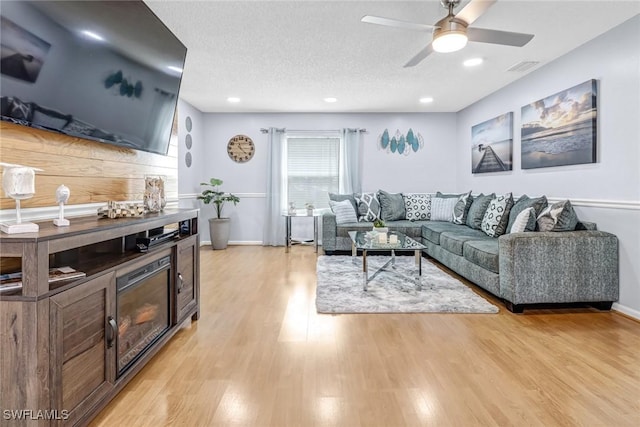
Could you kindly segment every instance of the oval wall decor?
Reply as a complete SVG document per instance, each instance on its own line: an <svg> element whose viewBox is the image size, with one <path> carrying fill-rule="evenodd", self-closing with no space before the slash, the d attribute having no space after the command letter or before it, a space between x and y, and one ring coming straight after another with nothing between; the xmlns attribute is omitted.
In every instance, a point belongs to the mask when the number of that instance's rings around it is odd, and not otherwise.
<svg viewBox="0 0 640 427"><path fill-rule="evenodd" d="M191 132L192 128L192 121L190 116L187 116L186 119L185 123L187 131L190 132Z"/></svg>
<svg viewBox="0 0 640 427"><path fill-rule="evenodd" d="M187 149L191 149L192 145L192 138L190 134L187 134L186 138L185 136L185 144Z"/></svg>
<svg viewBox="0 0 640 427"><path fill-rule="evenodd" d="M190 152L187 152L185 156L185 163L188 168L191 166L192 162L192 156Z"/></svg>

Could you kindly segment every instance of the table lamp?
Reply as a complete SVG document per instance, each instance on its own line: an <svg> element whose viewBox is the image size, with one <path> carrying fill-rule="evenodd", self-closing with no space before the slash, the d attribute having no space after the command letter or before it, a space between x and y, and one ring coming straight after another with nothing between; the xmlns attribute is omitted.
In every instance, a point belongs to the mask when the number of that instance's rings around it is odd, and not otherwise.
<svg viewBox="0 0 640 427"><path fill-rule="evenodd" d="M4 163L0 163L3 168L2 181L2 185L6 195L12 198L16 201L16 219L15 223L4 223L0 224L0 230L5 233L9 234L22 233L39 232L39 225L29 222L22 222L20 210L20 201L31 198L35 193L35 171L43 171L40 169L20 165Z"/></svg>

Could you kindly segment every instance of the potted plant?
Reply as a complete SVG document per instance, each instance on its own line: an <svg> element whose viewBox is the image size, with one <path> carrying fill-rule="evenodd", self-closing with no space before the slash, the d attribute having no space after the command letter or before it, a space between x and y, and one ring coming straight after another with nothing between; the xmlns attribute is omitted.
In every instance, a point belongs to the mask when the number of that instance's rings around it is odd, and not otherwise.
<svg viewBox="0 0 640 427"><path fill-rule="evenodd" d="M380 219L376 219L373 223L373 230L378 232L381 233L387 233L389 230L385 223Z"/></svg>
<svg viewBox="0 0 640 427"><path fill-rule="evenodd" d="M315 207L314 207L313 203L309 202L304 204L306 205L305 206L307 211L307 215L309 216L313 216Z"/></svg>
<svg viewBox="0 0 640 427"><path fill-rule="evenodd" d="M215 178L211 178L209 182L202 182L200 185L209 187L202 191L201 195L197 196L197 199L202 200L204 204L214 203L215 207L216 217L209 219L209 226L212 249L225 249L228 244L230 229L230 218L226 217L222 217L222 210L226 202L231 202L235 205L240 201L239 197L232 194L223 192L218 188L223 184L222 180Z"/></svg>

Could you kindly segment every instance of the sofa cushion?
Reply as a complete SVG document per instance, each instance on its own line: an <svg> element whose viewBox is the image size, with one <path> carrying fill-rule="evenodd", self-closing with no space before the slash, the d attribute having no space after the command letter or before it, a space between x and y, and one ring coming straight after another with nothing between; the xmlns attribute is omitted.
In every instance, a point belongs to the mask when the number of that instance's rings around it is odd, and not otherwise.
<svg viewBox="0 0 640 427"><path fill-rule="evenodd" d="M481 230L482 220L489 204L494 197L496 197L494 193L487 195L482 194L476 196L473 200L468 212L466 221L466 225L474 229Z"/></svg>
<svg viewBox="0 0 640 427"><path fill-rule="evenodd" d="M343 194L329 193L329 200L339 202L345 200L349 200L352 204L357 214L358 208L358 207L354 194Z"/></svg>
<svg viewBox="0 0 640 427"><path fill-rule="evenodd" d="M410 237L416 240L421 241L422 231L422 225L428 223L427 221L417 221L403 220L394 221L386 222L386 226L392 231L397 231L401 232Z"/></svg>
<svg viewBox="0 0 640 427"><path fill-rule="evenodd" d="M431 204L431 221L446 221L451 222L453 219L453 210L458 200L457 198L449 198L433 197Z"/></svg>
<svg viewBox="0 0 640 427"><path fill-rule="evenodd" d="M370 222L354 222L350 223L347 223L336 226L336 233L337 237L344 237L349 238L348 231L362 231L366 232L372 230L373 224Z"/></svg>
<svg viewBox="0 0 640 427"><path fill-rule="evenodd" d="M422 220L429 220L431 212L431 195L422 193L401 193L404 201L406 214L406 219L411 221Z"/></svg>
<svg viewBox="0 0 640 427"><path fill-rule="evenodd" d="M542 196L537 198L530 198L526 195L522 195L514 204L510 212L509 217L506 233L510 233L514 222L516 218L521 212L530 207L533 207L535 212L536 219L547 206L547 201L546 196Z"/></svg>
<svg viewBox="0 0 640 427"><path fill-rule="evenodd" d="M466 224L466 221L468 214L469 209L473 201L473 197L471 196L471 192L464 194L458 198L453 210L453 217L452 222L456 224Z"/></svg>
<svg viewBox="0 0 640 427"><path fill-rule="evenodd" d="M566 200L552 204L545 209L537 218L537 223L539 231L571 231L575 230L578 220L577 216L569 200Z"/></svg>
<svg viewBox="0 0 640 427"><path fill-rule="evenodd" d="M366 222L372 222L380 218L380 205L377 193L363 193L359 194L355 194L355 198L357 205L358 220Z"/></svg>
<svg viewBox="0 0 640 427"><path fill-rule="evenodd" d="M511 192L495 197L489 204L482 221L482 231L491 237L497 237L505 233L508 222L510 209L513 205L513 200Z"/></svg>
<svg viewBox="0 0 640 427"><path fill-rule="evenodd" d="M535 210L532 206L520 212L515 219L511 228L511 233L528 232L535 231L536 223L536 219Z"/></svg>
<svg viewBox="0 0 640 427"><path fill-rule="evenodd" d="M469 229L465 226L459 225L448 222L438 222L430 221L422 226L422 238L428 240L435 244L439 245L440 243L441 233L450 231L453 232L459 232L460 230Z"/></svg>
<svg viewBox="0 0 640 427"><path fill-rule="evenodd" d="M66 127L72 120L72 115L65 115L57 111L41 107L34 103L32 103L32 123L39 126L49 129L60 130Z"/></svg>
<svg viewBox="0 0 640 427"><path fill-rule="evenodd" d="M401 193L389 193L379 189L378 196L380 203L380 218L384 221L404 220L406 215L404 201Z"/></svg>
<svg viewBox="0 0 640 427"><path fill-rule="evenodd" d="M329 204L332 210L336 217L336 224L341 225L346 223L350 223L357 222L357 217L354 209L352 204L349 200L345 200L338 202L330 200Z"/></svg>
<svg viewBox="0 0 640 427"><path fill-rule="evenodd" d="M440 236L440 246L444 249L459 256L463 256L463 246L466 241L477 240L492 239L481 231L472 229L465 227L465 229L453 231L442 232Z"/></svg>
<svg viewBox="0 0 640 427"><path fill-rule="evenodd" d="M76 119L72 119L64 128L63 130L66 134L75 135L90 135L95 127L87 123Z"/></svg>
<svg viewBox="0 0 640 427"><path fill-rule="evenodd" d="M422 225L429 223L428 221L417 221L401 220L399 221L390 221L385 224L389 229L391 231L399 231L419 241L421 240L422 230ZM359 221L357 222L347 223L337 226L337 237L349 237L348 232L351 231L371 231L373 226L373 222L363 222Z"/></svg>
<svg viewBox="0 0 640 427"><path fill-rule="evenodd" d="M495 273L499 273L499 250L498 239L494 239L472 240L464 243L463 252L464 258L476 265Z"/></svg>

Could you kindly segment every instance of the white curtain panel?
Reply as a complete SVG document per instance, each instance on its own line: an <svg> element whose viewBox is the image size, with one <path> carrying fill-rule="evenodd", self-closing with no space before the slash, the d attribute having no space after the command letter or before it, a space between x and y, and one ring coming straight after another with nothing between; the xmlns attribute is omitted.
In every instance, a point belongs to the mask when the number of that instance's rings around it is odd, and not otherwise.
<svg viewBox="0 0 640 427"><path fill-rule="evenodd" d="M362 187L361 166L361 157L362 133L360 129L352 129L346 128L341 130L342 142L341 155L340 194L360 193Z"/></svg>
<svg viewBox="0 0 640 427"><path fill-rule="evenodd" d="M283 176L284 146L285 148L284 129L268 128L268 148L267 171L266 179L267 183L265 213L264 217L263 242L263 246L283 246L285 243L285 220L283 216L283 204L285 176Z"/></svg>

